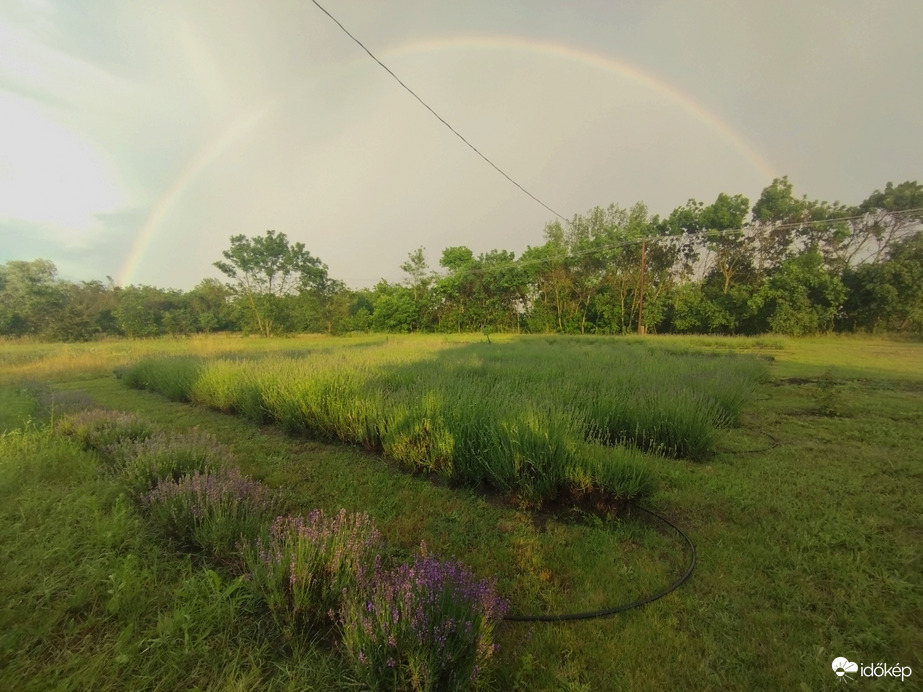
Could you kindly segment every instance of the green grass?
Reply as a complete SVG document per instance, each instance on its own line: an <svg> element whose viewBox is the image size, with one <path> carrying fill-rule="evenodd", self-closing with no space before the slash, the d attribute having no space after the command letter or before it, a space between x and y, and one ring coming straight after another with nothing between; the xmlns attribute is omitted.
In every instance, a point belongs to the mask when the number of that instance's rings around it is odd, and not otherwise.
<svg viewBox="0 0 923 692"><path fill-rule="evenodd" d="M737 340L655 337L631 341L651 352L751 353L773 357L769 379L716 443L716 455L701 462L653 459L658 484L646 501L681 525L698 545L699 564L689 583L648 607L607 619L564 624L504 624L497 633L501 648L496 688L506 690L837 689L830 662L840 655L860 663L900 663L923 675L923 557L923 458L919 449L923 424L923 344L882 339ZM252 607L227 575L212 576L156 539L96 473L97 458L36 432L4 438L0 450L0 642L0 689L222 689L349 688L343 659L317 642L280 640L254 626ZM111 374L118 350L139 349L135 355L234 355L274 353L279 358L355 345L357 351L388 347L398 360L404 351L429 353L464 342L372 338L366 340L219 340L101 344L96 367L83 357L67 360L50 347L31 360L23 355L29 344L14 345L23 367L1 377L48 381L60 393L83 391L102 406L131 412L167 430L206 430L233 451L243 471L279 491L289 513L320 509L368 512L395 551L409 556L422 539L438 554L467 562L479 576L499 575L499 590L513 600L512 612L583 611L632 600L669 584L686 564L680 541L634 513L608 522L578 511L569 518L517 509L498 496L449 486L430 476L409 474L361 448L281 433L277 428L125 387ZM25 417L38 415L25 396L8 394ZM599 339L585 347L602 349L619 340ZM830 390L835 416L823 410ZM870 690L889 686L862 680Z"/></svg>
<svg viewBox="0 0 923 692"><path fill-rule="evenodd" d="M346 669L322 646L308 641L286 642L262 625L254 600L240 579L196 565L187 557L178 556L158 540L112 483L96 474L96 457L67 441L36 430L11 433L0 438L0 611L0 688L9 690L90 689L94 690L251 689L336 689L348 686Z"/></svg>

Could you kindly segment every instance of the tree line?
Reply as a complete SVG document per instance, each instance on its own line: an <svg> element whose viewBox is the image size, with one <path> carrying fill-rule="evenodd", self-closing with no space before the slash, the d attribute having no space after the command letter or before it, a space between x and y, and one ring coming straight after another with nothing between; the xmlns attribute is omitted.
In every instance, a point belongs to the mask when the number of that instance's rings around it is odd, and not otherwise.
<svg viewBox="0 0 923 692"><path fill-rule="evenodd" d="M0 335L71 341L114 335L144 337L226 331L262 334L378 332L503 332L624 334L629 332L803 335L839 331L923 333L923 186L914 181L887 185L854 207L797 197L785 176L767 186L752 207L746 196L721 193L710 205L692 199L661 219L644 205L596 207L564 223L556 220L545 225L542 245L530 246L517 258L510 250L492 250L478 255L463 245L443 249L437 270L428 266L422 247L410 252L401 269L407 278L399 282L380 281L373 289L352 289L330 276L327 266L300 243L290 243L284 233L269 231L259 237L234 236L215 265L229 281L206 278L189 292L97 281L71 282L58 279L55 265L48 260L10 261L0 267Z"/></svg>

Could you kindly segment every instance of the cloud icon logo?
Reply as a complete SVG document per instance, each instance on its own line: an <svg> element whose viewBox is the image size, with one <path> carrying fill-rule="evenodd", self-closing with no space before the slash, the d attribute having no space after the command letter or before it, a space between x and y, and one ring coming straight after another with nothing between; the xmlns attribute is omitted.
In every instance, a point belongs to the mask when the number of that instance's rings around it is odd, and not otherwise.
<svg viewBox="0 0 923 692"><path fill-rule="evenodd" d="M832 668L836 675L841 678L845 676L850 677L845 673L854 673L858 672L858 666L855 662L851 662L844 657L838 657L832 661Z"/></svg>

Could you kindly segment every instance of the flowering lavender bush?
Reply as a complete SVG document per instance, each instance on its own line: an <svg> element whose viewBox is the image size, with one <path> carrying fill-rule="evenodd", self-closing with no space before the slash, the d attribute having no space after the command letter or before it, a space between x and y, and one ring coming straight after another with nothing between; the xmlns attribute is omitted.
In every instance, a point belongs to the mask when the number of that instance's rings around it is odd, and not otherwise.
<svg viewBox="0 0 923 692"><path fill-rule="evenodd" d="M182 544L205 550L222 559L229 560L235 558L235 551L242 538L253 539L276 512L276 504L268 487L242 475L239 469L232 467L209 473L194 472L177 480L161 479L153 490L143 495L142 500L151 519Z"/></svg>
<svg viewBox="0 0 923 692"><path fill-rule="evenodd" d="M57 425L57 431L65 436L73 438L86 449L103 451L108 447L124 443L130 444L142 441L150 437L153 433L152 426L129 413L102 409L90 409L63 418Z"/></svg>
<svg viewBox="0 0 923 692"><path fill-rule="evenodd" d="M102 452L109 458L110 466L121 478L129 491L139 496L151 490L162 479L177 481L184 476L196 472L205 473L233 465L234 457L211 435L194 429L184 433L166 432L156 434L140 442L123 442L105 447Z"/></svg>
<svg viewBox="0 0 923 692"><path fill-rule="evenodd" d="M249 545L243 551L252 583L264 599L278 624L284 628L306 625L320 625L335 617L344 595L355 588L358 574L369 567L383 545L379 532L365 513L352 514L341 508L338 514L331 516L315 509L306 517L279 516L266 534Z"/></svg>
<svg viewBox="0 0 923 692"><path fill-rule="evenodd" d="M426 554L424 545L412 566L402 565L390 571L375 569L364 572L360 580L360 587L345 603L340 616L344 642L357 672L372 689L453 690L469 690L491 660L495 650L493 639L495 625L507 611L509 603L496 595L496 580L477 580L469 569L460 563L442 562Z"/></svg>

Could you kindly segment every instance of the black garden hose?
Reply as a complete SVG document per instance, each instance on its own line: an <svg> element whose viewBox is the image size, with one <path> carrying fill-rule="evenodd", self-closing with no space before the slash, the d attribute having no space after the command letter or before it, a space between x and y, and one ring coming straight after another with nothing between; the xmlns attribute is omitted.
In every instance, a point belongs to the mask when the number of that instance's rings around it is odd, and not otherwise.
<svg viewBox="0 0 923 692"><path fill-rule="evenodd" d="M595 611L576 613L529 615L506 615L503 620L515 622L556 622L593 619L611 616L629 610L641 607L665 596L674 591L690 577L696 565L697 555L695 546L687 534L672 522L658 513L636 504L636 508L646 512L671 527L683 538L690 548L691 554L689 563L683 574L671 584L662 590L638 600Z"/></svg>

